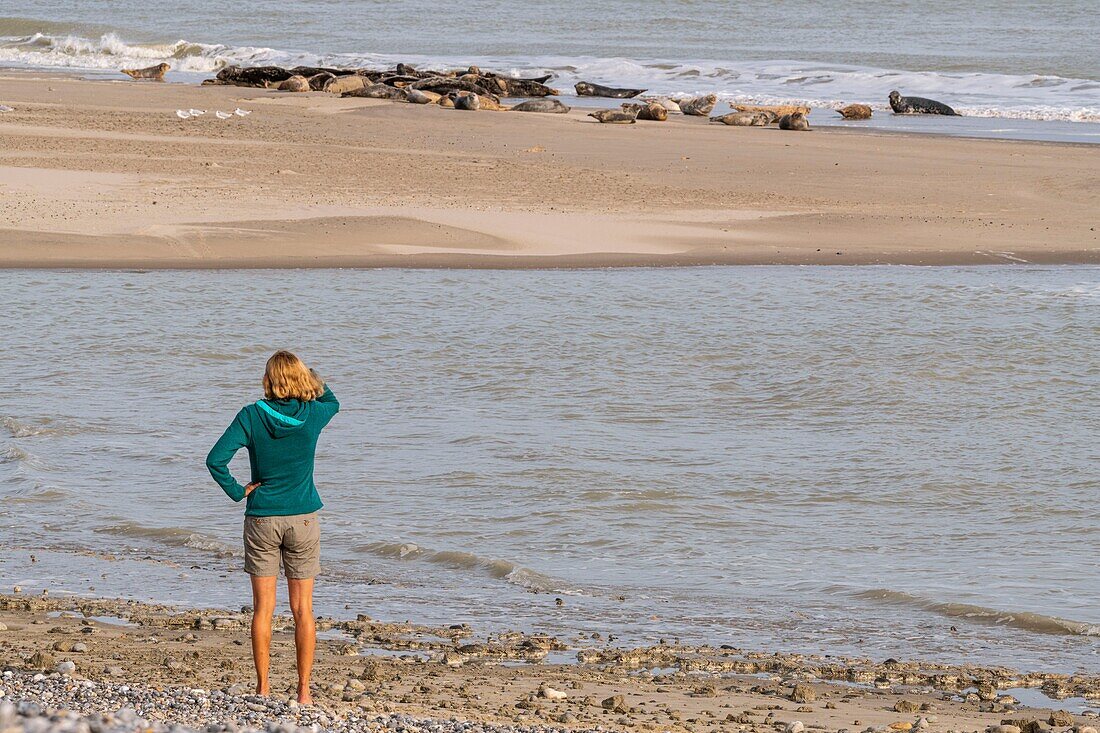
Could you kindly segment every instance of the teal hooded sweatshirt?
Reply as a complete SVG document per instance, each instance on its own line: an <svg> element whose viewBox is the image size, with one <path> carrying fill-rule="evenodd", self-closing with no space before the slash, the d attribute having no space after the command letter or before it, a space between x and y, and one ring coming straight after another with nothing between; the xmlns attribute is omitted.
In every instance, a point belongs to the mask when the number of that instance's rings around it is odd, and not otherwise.
<svg viewBox="0 0 1100 733"><path fill-rule="evenodd" d="M319 434L339 409L339 403L326 384L323 394L315 400L279 399L260 400L241 409L207 456L206 465L214 479L231 499L238 502L245 498L245 488L229 473L228 464L240 448L248 448L251 482L260 484L247 498L245 516L281 516L313 513L323 506L314 482L314 455Z"/></svg>

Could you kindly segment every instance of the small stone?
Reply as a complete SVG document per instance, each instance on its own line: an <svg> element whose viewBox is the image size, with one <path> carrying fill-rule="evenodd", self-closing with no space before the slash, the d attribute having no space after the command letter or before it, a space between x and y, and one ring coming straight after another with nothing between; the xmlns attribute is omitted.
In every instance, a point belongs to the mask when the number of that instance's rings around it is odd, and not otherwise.
<svg viewBox="0 0 1100 733"><path fill-rule="evenodd" d="M570 712L565 712L556 717L556 722L563 724L575 724L579 722L578 717L574 714Z"/></svg>
<svg viewBox="0 0 1100 733"><path fill-rule="evenodd" d="M893 707L893 711L900 713L914 713L920 710L920 705L917 703L906 699L902 699L897 701Z"/></svg>
<svg viewBox="0 0 1100 733"><path fill-rule="evenodd" d="M1048 720L1049 724L1054 727L1066 727L1075 725L1076 721L1074 716L1070 713L1064 710L1059 710L1052 713Z"/></svg>
<svg viewBox="0 0 1100 733"><path fill-rule="evenodd" d="M803 733L805 730L805 726L803 722L799 721L793 721L787 725L785 729L785 733Z"/></svg>
<svg viewBox="0 0 1100 733"><path fill-rule="evenodd" d="M72 645L71 651L75 653L86 653L88 650L88 646L82 642L78 642Z"/></svg>
<svg viewBox="0 0 1100 733"><path fill-rule="evenodd" d="M6 631L8 628L4 623L0 622L0 631Z"/></svg>
<svg viewBox="0 0 1100 733"><path fill-rule="evenodd" d="M793 702L800 704L812 703L816 700L817 696L813 688L802 684L796 684L789 695L789 699Z"/></svg>
<svg viewBox="0 0 1100 733"><path fill-rule="evenodd" d="M76 670L76 664L68 659L57 664L55 668L56 671L62 674L73 674Z"/></svg>
<svg viewBox="0 0 1100 733"><path fill-rule="evenodd" d="M986 733L1022 733L1020 727L1013 725L1006 725L1002 724L1000 725L996 725L990 726L986 729Z"/></svg>
<svg viewBox="0 0 1100 733"><path fill-rule="evenodd" d="M913 729L913 724L908 722L902 721L901 721L890 724L888 727L892 730L897 731L909 731Z"/></svg>
<svg viewBox="0 0 1100 733"><path fill-rule="evenodd" d="M1097 733L1097 729L1091 726L1078 726L1076 729L1076 733Z"/></svg>
<svg viewBox="0 0 1100 733"><path fill-rule="evenodd" d="M537 696L550 700L564 700L568 698L568 694L562 691L555 689L544 683L538 688Z"/></svg>
<svg viewBox="0 0 1100 733"><path fill-rule="evenodd" d="M600 706L604 709L619 712L626 712L625 699L622 695L614 695L603 699Z"/></svg>
<svg viewBox="0 0 1100 733"><path fill-rule="evenodd" d="M40 670L51 669L56 666L56 661L52 656L47 653L42 651L38 651L25 660L27 668Z"/></svg>

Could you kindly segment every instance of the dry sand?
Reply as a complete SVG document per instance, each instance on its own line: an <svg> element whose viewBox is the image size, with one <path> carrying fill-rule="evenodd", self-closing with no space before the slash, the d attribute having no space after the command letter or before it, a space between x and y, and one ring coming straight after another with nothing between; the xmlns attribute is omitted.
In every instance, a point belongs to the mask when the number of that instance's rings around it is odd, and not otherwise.
<svg viewBox="0 0 1100 733"><path fill-rule="evenodd" d="M1021 674L1003 669L746 652L742 650L667 646L618 651L601 639L562 640L535 634L501 634L488 639L462 624L437 628L375 621L362 616L357 621L322 620L314 687L317 704L335 716L352 712L390 713L514 724L559 723L568 727L618 730L775 733L797 719L809 729L858 732L870 727L889 733L926 718L929 733L982 730L1001 721L1047 721L1055 708L1024 708L995 693L1015 685L1041 686L1055 694L1083 694L1100 699L1100 676ZM118 684L227 690L232 694L250 691L252 674L246 614L215 610L201 611L105 599L49 598L0 595L0 668L50 672L59 662L74 661L77 677ZM278 618L272 649L273 691L284 699L294 689L293 632L288 619ZM1062 716L1056 728L1095 724L1096 713ZM566 695L562 700L539 696L543 685ZM967 688L978 690L964 702Z"/></svg>
<svg viewBox="0 0 1100 733"><path fill-rule="evenodd" d="M599 125L578 110L568 115L459 111L384 101L237 88L78 79L7 71L0 79L0 101L16 109L0 115L0 267L256 267L383 266L509 267L741 263L893 263L1100 262L1100 147L920 136L824 129L801 134L770 128L733 128L679 116L665 123ZM248 117L217 120L213 110L251 109ZM209 112L196 120L179 120L174 110L195 107ZM831 112L818 110L810 122L827 123Z"/></svg>

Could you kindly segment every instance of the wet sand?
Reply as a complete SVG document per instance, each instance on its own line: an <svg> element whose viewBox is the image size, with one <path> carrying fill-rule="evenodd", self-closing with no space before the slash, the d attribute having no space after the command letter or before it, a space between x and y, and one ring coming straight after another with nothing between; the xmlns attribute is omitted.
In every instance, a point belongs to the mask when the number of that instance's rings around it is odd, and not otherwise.
<svg viewBox="0 0 1100 733"><path fill-rule="evenodd" d="M729 127L680 116L663 123L600 126L578 109L568 115L459 111L384 101L239 88L86 80L8 71L0 79L4 103L16 108L0 117L0 267L505 267L724 264L853 264L1086 263L1100 261L1096 211L1100 211L1100 149L1095 146L944 138L820 128L808 133ZM209 112L196 120L179 120L174 110L195 107ZM239 107L253 114L219 121L212 112ZM817 109L810 123L827 124L833 113Z"/></svg>
<svg viewBox="0 0 1100 733"><path fill-rule="evenodd" d="M934 732L979 730L1008 721L1037 733L1033 721L1053 721L1055 730L1096 724L1096 712L1059 713L1054 698L1046 708L1027 708L1003 691L1027 686L1057 697L1085 695L1100 706L1100 677L1017 672L1006 669L766 653L727 648L681 647L671 643L643 649L617 649L605 639L563 639L517 632L488 638L462 623L437 628L379 621L360 615L353 622L321 618L313 709L287 705L294 681L292 621L277 617L272 648L272 706L283 717L306 725L322 715L329 725L353 716L395 715L513 725L551 725L574 729L771 732L798 721L810 730L903 731L909 726ZM141 716L190 725L209 723L219 713L141 705L142 695L152 690L199 690L203 696L218 691L236 699L249 695L252 676L247 613L188 609L105 599L52 598L19 594L0 596L0 667L14 673L0 683L21 699L33 698L31 674L64 671L76 680L92 680L104 694L124 695ZM78 699L83 710L98 709L95 699ZM35 700L59 708L59 700Z"/></svg>

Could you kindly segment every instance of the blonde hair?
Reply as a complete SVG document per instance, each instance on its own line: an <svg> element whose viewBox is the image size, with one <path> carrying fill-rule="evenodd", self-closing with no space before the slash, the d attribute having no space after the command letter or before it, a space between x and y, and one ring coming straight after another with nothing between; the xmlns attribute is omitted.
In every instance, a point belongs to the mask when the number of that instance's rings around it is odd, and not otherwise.
<svg viewBox="0 0 1100 733"><path fill-rule="evenodd" d="M281 349L271 356L267 362L265 373L262 379L265 399L297 399L303 401L315 400L324 393L324 384L294 353Z"/></svg>

